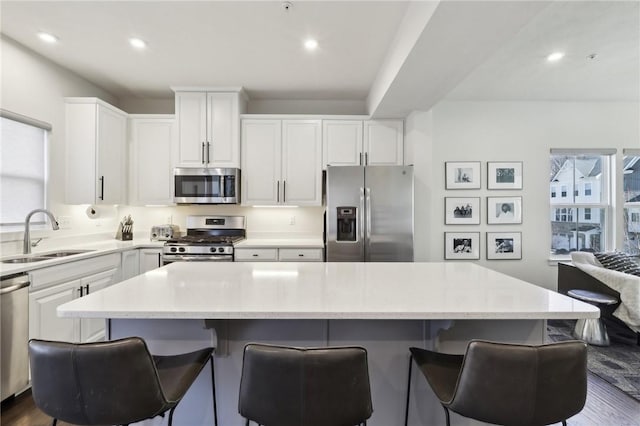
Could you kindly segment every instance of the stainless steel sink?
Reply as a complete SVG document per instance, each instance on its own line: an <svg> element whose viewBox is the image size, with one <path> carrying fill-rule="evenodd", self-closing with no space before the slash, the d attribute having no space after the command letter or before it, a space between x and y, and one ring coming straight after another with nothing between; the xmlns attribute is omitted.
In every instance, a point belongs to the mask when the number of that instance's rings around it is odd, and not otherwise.
<svg viewBox="0 0 640 426"><path fill-rule="evenodd" d="M17 264L37 262L63 257L75 255L90 252L95 250L64 250L62 251L55 252L44 254L32 255L3 260L0 262L10 264Z"/></svg>
<svg viewBox="0 0 640 426"><path fill-rule="evenodd" d="M12 259L2 260L2 263L14 264L25 263L37 262L47 260L51 258L41 257L34 257L28 256L30 257L24 257L16 258Z"/></svg>
<svg viewBox="0 0 640 426"><path fill-rule="evenodd" d="M62 251L50 253L46 254L38 255L40 257L49 258L53 258L64 257L79 254L90 252L95 250L65 250L67 251Z"/></svg>

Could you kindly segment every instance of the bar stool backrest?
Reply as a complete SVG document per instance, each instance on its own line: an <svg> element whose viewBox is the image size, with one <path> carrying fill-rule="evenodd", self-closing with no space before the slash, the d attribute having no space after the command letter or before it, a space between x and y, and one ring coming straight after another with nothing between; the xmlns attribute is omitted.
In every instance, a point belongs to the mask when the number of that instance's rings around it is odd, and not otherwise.
<svg viewBox="0 0 640 426"><path fill-rule="evenodd" d="M158 415L163 409L165 401L153 361L145 343L142 339L133 337L114 341L82 344L37 340L29 341L29 351L32 380L32 393L36 406L49 416L70 423L82 425L126 424Z"/></svg>
<svg viewBox="0 0 640 426"><path fill-rule="evenodd" d="M250 344L245 347L239 401L239 412L245 418L266 426L351 426L365 422L372 414L372 407L366 349L359 347L318 348L295 348L266 345Z"/></svg>
<svg viewBox="0 0 640 426"><path fill-rule="evenodd" d="M585 343L574 341L538 346L513 345L480 341L472 341L468 346L454 395L448 408L464 416L490 423L508 425L545 425L562 421L580 412L584 406L586 398L587 380L586 373L587 349Z"/></svg>

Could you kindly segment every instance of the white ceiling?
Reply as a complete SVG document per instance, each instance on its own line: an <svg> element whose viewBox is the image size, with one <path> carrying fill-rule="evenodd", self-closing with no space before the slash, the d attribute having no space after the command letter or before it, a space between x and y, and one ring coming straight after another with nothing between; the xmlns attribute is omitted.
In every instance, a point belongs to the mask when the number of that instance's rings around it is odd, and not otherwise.
<svg viewBox="0 0 640 426"><path fill-rule="evenodd" d="M1 1L1 32L45 57L74 71L119 97L168 97L172 95L169 85L244 86L251 98L290 99L365 99L407 7L407 1L337 1L310 2L293 0L293 9L287 12L281 6L282 1L221 1L57 2ZM149 48L143 52L131 50L127 40L134 35L148 42ZM38 31L48 31L61 39L56 45L46 45L35 36ZM311 53L304 50L303 41L308 37L315 37L319 43L318 51Z"/></svg>
<svg viewBox="0 0 640 426"><path fill-rule="evenodd" d="M1 32L46 57L74 71L121 98L168 98L171 85L244 86L252 99L365 100L395 48L402 45L396 37L410 20L404 15L412 13L407 1L295 1L292 11L284 12L279 1L223 1L61 2L1 1ZM424 19L424 30L416 35L405 55L395 55L395 76L383 88L381 100L369 113L403 117L410 110L427 110L441 100L565 100L569 101L640 100L640 1L473 1L442 0ZM126 42L129 36L137 36L149 42L148 51L133 51ZM43 29L61 38L57 45L45 45L34 34ZM317 37L321 47L314 53L305 52L301 44L307 36ZM566 58L555 64L546 63L545 56L556 50L566 51ZM585 57L592 53L599 54L594 61Z"/></svg>
<svg viewBox="0 0 640 426"><path fill-rule="evenodd" d="M640 101L640 2L636 1L581 1L555 2L543 10L501 48L474 71L446 96L448 100L544 100L559 101L563 100L582 101ZM565 52L566 56L557 63L546 62L546 56L555 51ZM598 55L592 60L586 57L594 52Z"/></svg>

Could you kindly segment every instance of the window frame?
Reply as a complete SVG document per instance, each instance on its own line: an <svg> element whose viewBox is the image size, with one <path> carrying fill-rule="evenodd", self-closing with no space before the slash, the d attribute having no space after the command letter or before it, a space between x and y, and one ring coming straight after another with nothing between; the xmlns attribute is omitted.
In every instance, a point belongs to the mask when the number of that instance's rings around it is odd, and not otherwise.
<svg viewBox="0 0 640 426"><path fill-rule="evenodd" d="M627 243L626 230L625 228L629 222L636 223L633 219L634 215L638 220L637 222L640 223L640 211L633 212L629 212L628 209L635 209L640 210L640 201L634 202L630 202L626 200L627 196L623 193L626 189L624 185L624 174L625 170L623 165L621 172L622 174L622 190L623 194L622 203L622 224L621 237L622 239L621 244L623 252L627 250ZM623 163L626 156L634 157L638 157L637 163L640 163L640 150L632 149L623 149ZM638 250L640 253L640 243L638 243ZM630 253L633 255L638 255L638 253Z"/></svg>
<svg viewBox="0 0 640 426"><path fill-rule="evenodd" d="M562 150L557 151L552 149L550 155L550 159L554 156L562 156L573 157L590 156L601 158L601 171L600 176L601 186L600 201L596 203L575 202L577 196L569 197L568 184L566 194L558 199L549 198L550 210L556 209L575 209L575 213L569 222L580 223L580 211L587 209L601 209L605 217L602 221L603 227L601 234L601 251L612 250L615 246L615 210L613 201L615 168L615 150ZM553 232L552 225L555 214L550 214L549 218L550 232L550 261L562 261L570 259L570 252L576 250L577 246L569 249L569 254L555 254L551 247L553 243ZM575 172L573 186L575 192L579 184L575 180ZM558 185L559 181L550 181L548 185ZM566 218L569 216L569 210L567 210ZM567 202L572 198L574 202Z"/></svg>

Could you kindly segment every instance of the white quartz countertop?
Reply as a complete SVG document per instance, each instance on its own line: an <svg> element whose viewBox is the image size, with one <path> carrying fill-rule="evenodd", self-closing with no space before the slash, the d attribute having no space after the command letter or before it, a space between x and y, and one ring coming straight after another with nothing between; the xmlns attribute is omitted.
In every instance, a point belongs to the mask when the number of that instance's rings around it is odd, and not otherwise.
<svg viewBox="0 0 640 426"><path fill-rule="evenodd" d="M472 263L452 262L428 263L330 263L176 262L59 306L58 315L64 317L98 318L259 319L562 319L597 318L600 312L596 307Z"/></svg>
<svg viewBox="0 0 640 426"><path fill-rule="evenodd" d="M248 238L239 242L234 245L237 248L319 248L321 249L325 247L322 238Z"/></svg>
<svg viewBox="0 0 640 426"><path fill-rule="evenodd" d="M49 253L72 250L87 250L86 252L78 254L35 262L14 264L6 263L0 263L0 275L2 276L29 271L61 264L117 252L141 248L160 248L164 246L164 241L149 241L149 239L136 239L129 241L122 241L113 239L87 243L62 243L56 249L38 250L34 250L29 256L37 257ZM22 257L26 255L17 254L11 256L3 257L2 260Z"/></svg>

